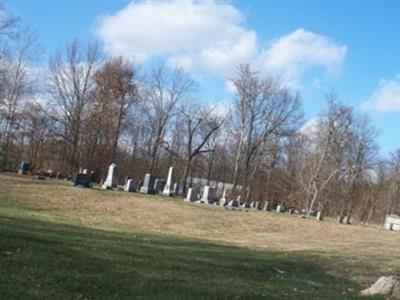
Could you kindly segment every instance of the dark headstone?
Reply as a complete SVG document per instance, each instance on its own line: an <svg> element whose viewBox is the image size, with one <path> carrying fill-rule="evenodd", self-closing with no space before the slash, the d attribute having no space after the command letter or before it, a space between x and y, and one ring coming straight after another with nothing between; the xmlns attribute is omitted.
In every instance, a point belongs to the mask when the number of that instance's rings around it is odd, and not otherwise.
<svg viewBox="0 0 400 300"><path fill-rule="evenodd" d="M183 182L182 182L178 184L177 189L175 194L176 196L185 197L186 195L187 188L185 183Z"/></svg>
<svg viewBox="0 0 400 300"><path fill-rule="evenodd" d="M25 161L21 161L19 171L18 169L18 174L24 175L28 174L27 173L31 168L29 163Z"/></svg>
<svg viewBox="0 0 400 300"><path fill-rule="evenodd" d="M155 192L161 194L163 191L166 184L166 180L158 178L155 180L154 187Z"/></svg>
<svg viewBox="0 0 400 300"><path fill-rule="evenodd" d="M238 200L233 200L231 206L234 207L239 207L240 204Z"/></svg>
<svg viewBox="0 0 400 300"><path fill-rule="evenodd" d="M89 174L85 174L77 173L73 175L72 182L73 182L73 186L90 188L91 186L91 177Z"/></svg>
<svg viewBox="0 0 400 300"><path fill-rule="evenodd" d="M140 190L142 186L142 182L140 179L137 183L136 190L136 192L140 192Z"/></svg>
<svg viewBox="0 0 400 300"><path fill-rule="evenodd" d="M90 177L91 175L91 182L98 183L98 185L101 181L100 171L97 167L95 170L91 172Z"/></svg>
<svg viewBox="0 0 400 300"><path fill-rule="evenodd" d="M128 192L136 192L137 190L137 182L136 182L132 179L128 179L125 185L124 190Z"/></svg>

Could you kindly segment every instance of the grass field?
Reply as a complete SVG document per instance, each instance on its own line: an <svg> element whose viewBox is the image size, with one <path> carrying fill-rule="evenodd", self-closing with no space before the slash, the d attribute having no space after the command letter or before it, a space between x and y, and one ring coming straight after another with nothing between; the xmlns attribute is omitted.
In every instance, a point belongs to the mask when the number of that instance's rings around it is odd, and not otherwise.
<svg viewBox="0 0 400 300"><path fill-rule="evenodd" d="M232 211L220 207L188 204L179 199L120 192L73 188L68 182L54 180L36 181L26 177L3 173L0 178L0 299L244 299L358 299L357 293L381 275L400 275L400 234L384 231L379 226L367 227L339 225L329 220L323 222L282 214L253 211Z"/></svg>

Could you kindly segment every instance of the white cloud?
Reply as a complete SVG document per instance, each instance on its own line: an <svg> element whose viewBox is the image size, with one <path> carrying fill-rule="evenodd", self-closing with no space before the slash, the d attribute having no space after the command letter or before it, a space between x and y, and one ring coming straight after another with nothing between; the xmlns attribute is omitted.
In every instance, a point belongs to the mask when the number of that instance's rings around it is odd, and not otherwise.
<svg viewBox="0 0 400 300"><path fill-rule="evenodd" d="M347 46L339 44L324 36L302 29L298 29L293 32L274 41L261 57L261 63L267 71L280 76L287 82L295 83L302 74L315 67L323 67L329 74L336 75L341 72L347 51Z"/></svg>
<svg viewBox="0 0 400 300"><path fill-rule="evenodd" d="M141 60L145 60L154 55L167 55L171 63L177 63L187 67L196 68L200 67L216 73L226 72L239 61L247 61L256 53L256 36L255 32L245 29L242 25L244 19L239 11L230 4L219 4L212 1L204 2L180 1L176 0L162 2L150 1L131 2L128 6L113 15L99 17L99 26L95 32L103 39L108 50L114 54L129 56L134 56Z"/></svg>
<svg viewBox="0 0 400 300"><path fill-rule="evenodd" d="M252 63L265 74L281 76L286 82L296 82L305 72L315 67L321 67L329 73L336 74L340 72L348 48L335 42L328 38L303 29L299 29L285 36L276 39L265 48L260 47L261 43L255 31L246 27L244 15L231 4L218 2L212 0L204 2L194 1L170 0L172 1L144 1L132 2L124 8L114 14L100 17L96 32L99 37L103 40L108 51L114 55L133 56L142 61L159 56L165 58L170 65L180 65L192 71L205 71L224 76L232 76L238 63Z"/></svg>
<svg viewBox="0 0 400 300"><path fill-rule="evenodd" d="M400 112L400 75L397 75L394 79L390 80L383 80L385 79L380 80L379 85L377 88L372 94L369 100L363 103L362 106L363 109L368 110L380 112Z"/></svg>

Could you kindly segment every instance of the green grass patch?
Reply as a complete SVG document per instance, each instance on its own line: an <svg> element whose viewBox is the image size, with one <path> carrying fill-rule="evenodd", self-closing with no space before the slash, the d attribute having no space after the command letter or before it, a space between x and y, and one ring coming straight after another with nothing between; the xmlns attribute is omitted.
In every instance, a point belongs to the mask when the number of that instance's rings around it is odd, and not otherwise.
<svg viewBox="0 0 400 300"><path fill-rule="evenodd" d="M144 234L108 232L72 225L68 225L33 219L15 215L0 213L0 282L2 299L196 299L357 299L357 292L360 287L345 279L329 275L323 266L321 258L299 254L276 253L161 236Z"/></svg>

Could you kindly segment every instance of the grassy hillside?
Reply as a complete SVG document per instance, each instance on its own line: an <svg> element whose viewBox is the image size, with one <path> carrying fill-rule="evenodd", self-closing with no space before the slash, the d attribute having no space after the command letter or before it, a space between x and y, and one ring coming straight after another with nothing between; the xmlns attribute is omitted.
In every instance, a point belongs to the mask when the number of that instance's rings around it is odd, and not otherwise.
<svg viewBox="0 0 400 300"><path fill-rule="evenodd" d="M320 223L286 215L253 211L232 211L217 207L185 204L182 200L120 192L103 191L98 189L86 190L72 187L66 182L51 180L36 182L29 178L6 174L0 174L0 277L1 299L357 299L357 292L377 276L391 274L400 275L400 253L394 250L400 243L400 235L373 227L341 226L329 221Z"/></svg>

